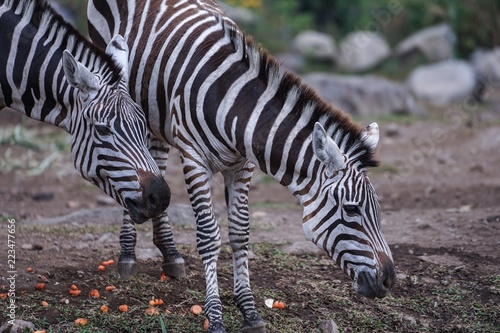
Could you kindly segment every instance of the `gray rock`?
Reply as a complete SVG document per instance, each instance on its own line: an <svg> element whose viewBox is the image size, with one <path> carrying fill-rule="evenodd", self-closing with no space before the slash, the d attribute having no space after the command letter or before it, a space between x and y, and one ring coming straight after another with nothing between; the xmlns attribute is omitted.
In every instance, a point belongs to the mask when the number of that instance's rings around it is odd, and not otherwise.
<svg viewBox="0 0 500 333"><path fill-rule="evenodd" d="M334 39L330 35L310 30L299 33L294 39L293 42L293 47L294 51L305 57L315 60L326 61L335 61L337 50L336 45Z"/></svg>
<svg viewBox="0 0 500 333"><path fill-rule="evenodd" d="M436 265L458 267L463 265L463 262L461 261L456 257L446 254L442 255L423 255L418 257L420 260L431 263Z"/></svg>
<svg viewBox="0 0 500 333"><path fill-rule="evenodd" d="M320 255L325 253L327 253L322 250L318 248L315 244L309 241L303 240L305 241L301 241L295 242L283 248L283 252L288 254L297 255Z"/></svg>
<svg viewBox="0 0 500 333"><path fill-rule="evenodd" d="M348 34L340 43L340 54L338 58L339 65L346 70L353 72L359 72L368 70L373 68L380 64L384 60L389 57L391 53L390 46L383 36L377 33L368 31L358 31Z"/></svg>
<svg viewBox="0 0 500 333"><path fill-rule="evenodd" d="M22 320L16 319L15 319L11 325L9 321L5 322L0 328L0 333L23 333L27 331L29 332L33 332L35 328L34 324L30 322Z"/></svg>
<svg viewBox="0 0 500 333"><path fill-rule="evenodd" d="M374 76L347 76L333 75L324 73L308 74L303 77L304 81L317 91L320 96L333 105L352 115L370 115L393 114L407 113L412 114L419 114L423 112L416 104L414 99L403 84L396 83L380 77Z"/></svg>
<svg viewBox="0 0 500 333"><path fill-rule="evenodd" d="M332 320L325 320L327 321L323 321L320 325L320 328L322 333L339 333L339 330L337 324Z"/></svg>
<svg viewBox="0 0 500 333"><path fill-rule="evenodd" d="M471 59L473 65L480 76L483 83L487 84L500 84L500 47L496 47L492 50L486 51L475 51L472 56Z"/></svg>
<svg viewBox="0 0 500 333"><path fill-rule="evenodd" d="M450 59L453 54L454 45L456 41L456 37L451 28L448 24L441 24L433 26L421 30L413 34L398 44L395 49L395 54L398 56L405 56L414 52L421 52L428 61L433 62Z"/></svg>
<svg viewBox="0 0 500 333"><path fill-rule="evenodd" d="M410 75L407 82L409 88L418 99L439 107L447 106L455 102L466 102L468 98L476 96L478 87L478 81L476 73L472 65L464 61L452 60L429 65L418 66Z"/></svg>

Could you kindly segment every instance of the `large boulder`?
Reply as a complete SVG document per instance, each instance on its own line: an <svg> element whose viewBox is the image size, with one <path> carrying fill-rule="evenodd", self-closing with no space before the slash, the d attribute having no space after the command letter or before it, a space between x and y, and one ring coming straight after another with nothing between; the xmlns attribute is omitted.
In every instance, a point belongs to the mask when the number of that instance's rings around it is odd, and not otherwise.
<svg viewBox="0 0 500 333"><path fill-rule="evenodd" d="M487 85L500 85L500 47L496 47L492 50L486 51L475 51L472 56L472 63L479 75L482 82Z"/></svg>
<svg viewBox="0 0 500 333"><path fill-rule="evenodd" d="M293 47L294 51L303 56L312 60L334 62L337 54L337 48L334 39L329 35L315 31L309 30L300 33L293 39Z"/></svg>
<svg viewBox="0 0 500 333"><path fill-rule="evenodd" d="M339 64L342 68L351 72L359 72L371 69L377 66L391 54L391 50L389 45L385 38L378 33L366 31L356 31L347 35L339 44L340 52L338 60Z"/></svg>
<svg viewBox="0 0 500 333"><path fill-rule="evenodd" d="M465 102L472 97L478 97L478 81L476 73L472 65L465 61L451 60L434 64L420 66L413 70L408 79L407 83L410 90L418 99L429 103L435 106L442 107L450 105L455 102Z"/></svg>
<svg viewBox="0 0 500 333"><path fill-rule="evenodd" d="M444 23L423 29L411 35L398 44L395 49L395 54L402 57L417 52L421 53L429 62L435 62L449 59L452 57L454 45L456 41L456 37L449 25Z"/></svg>
<svg viewBox="0 0 500 333"><path fill-rule="evenodd" d="M403 84L393 82L381 77L373 76L343 76L324 73L316 73L303 76L304 82L308 84L317 91L320 96L333 105L352 115L372 115L408 113L413 114L419 114L423 112L416 104L413 98L406 88Z"/></svg>

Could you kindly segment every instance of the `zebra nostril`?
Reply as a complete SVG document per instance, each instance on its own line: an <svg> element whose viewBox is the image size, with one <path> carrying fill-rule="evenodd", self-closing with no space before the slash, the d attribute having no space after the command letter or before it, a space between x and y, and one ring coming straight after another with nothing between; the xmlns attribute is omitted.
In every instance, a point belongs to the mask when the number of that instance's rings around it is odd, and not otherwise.
<svg viewBox="0 0 500 333"><path fill-rule="evenodd" d="M160 199L158 195L155 193L151 193L147 198L148 207L149 207L152 209L156 209L160 203Z"/></svg>
<svg viewBox="0 0 500 333"><path fill-rule="evenodd" d="M383 281L383 286L386 290L390 290L393 286L394 285L394 281L389 277L385 277L385 279Z"/></svg>

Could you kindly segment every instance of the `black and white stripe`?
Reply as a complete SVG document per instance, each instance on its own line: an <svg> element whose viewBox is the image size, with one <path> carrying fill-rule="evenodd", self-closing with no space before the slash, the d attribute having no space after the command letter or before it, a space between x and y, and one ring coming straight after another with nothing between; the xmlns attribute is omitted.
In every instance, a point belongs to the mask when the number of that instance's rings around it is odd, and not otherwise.
<svg viewBox="0 0 500 333"><path fill-rule="evenodd" d="M129 208L135 221L142 222L161 213L168 205L169 191L154 160L146 147L146 119L142 111L127 92L127 74L120 65L127 66L128 48L121 37L114 38L106 53L89 43L47 5L43 0L0 0L0 108L9 107L34 119L59 126L71 134L72 144L71 152L75 167L83 177L99 187L123 206Z"/></svg>
<svg viewBox="0 0 500 333"><path fill-rule="evenodd" d="M265 332L264 323L256 311L250 287L247 250L249 234L248 189L254 166L258 167L290 190L304 207L303 227L307 238L323 249L353 278L355 289L368 297L384 297L394 284L395 275L391 252L380 231L380 209L374 189L365 173L365 169L378 165L373 155L378 142L378 127L375 123L364 129L352 122L348 117L322 100L295 76L282 70L270 56L255 47L222 12L215 1L127 0L90 0L89 5L89 28L93 41L102 46L115 34L123 34L131 50L129 60L131 73L129 85L131 94L146 112L150 129L157 139L167 143L180 151L187 188L197 222L197 245L205 268L207 293L205 309L210 321L209 332L224 332L217 280L216 266L220 243L220 230L212 208L210 185L212 175L218 171L224 175L229 219L229 238L233 250L234 272L234 300L244 315L244 332Z"/></svg>

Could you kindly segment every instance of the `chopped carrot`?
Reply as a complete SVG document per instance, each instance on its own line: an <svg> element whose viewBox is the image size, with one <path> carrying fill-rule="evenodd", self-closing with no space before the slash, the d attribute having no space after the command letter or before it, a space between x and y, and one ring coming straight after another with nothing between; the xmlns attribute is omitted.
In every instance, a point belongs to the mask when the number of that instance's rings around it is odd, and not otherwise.
<svg viewBox="0 0 500 333"><path fill-rule="evenodd" d="M37 283L35 287L36 290L45 290L45 283Z"/></svg>
<svg viewBox="0 0 500 333"><path fill-rule="evenodd" d="M100 295L97 289L94 289L89 292L89 296L95 298L99 298L100 296Z"/></svg>
<svg viewBox="0 0 500 333"><path fill-rule="evenodd" d="M168 280L168 276L163 272L162 271L160 278L160 282L164 282Z"/></svg>
<svg viewBox="0 0 500 333"><path fill-rule="evenodd" d="M3 293L0 294L0 299L6 299L7 298L7 294Z"/></svg>
<svg viewBox="0 0 500 333"><path fill-rule="evenodd" d="M154 307L151 307L147 308L145 312L146 314L151 316L155 316L159 315L159 311L158 308Z"/></svg>
<svg viewBox="0 0 500 333"><path fill-rule="evenodd" d="M75 296L79 296L81 294L81 290L75 290L71 289L69 292L70 295Z"/></svg>
<svg viewBox="0 0 500 333"><path fill-rule="evenodd" d="M25 270L29 273L32 273L33 272L33 268L31 267L29 267Z"/></svg>
<svg viewBox="0 0 500 333"><path fill-rule="evenodd" d="M48 307L49 306L48 302L44 301L42 301L41 304L43 307Z"/></svg>
<svg viewBox="0 0 500 333"><path fill-rule="evenodd" d="M46 331L44 330L37 330L32 333L46 333Z"/></svg>
<svg viewBox="0 0 500 333"><path fill-rule="evenodd" d="M163 304L163 300L161 299L154 299L154 298L150 300L149 303L150 306L159 306Z"/></svg>
<svg viewBox="0 0 500 333"><path fill-rule="evenodd" d="M73 284L74 285L71 285L70 289L73 290L78 290L78 287L77 286Z"/></svg>
<svg viewBox="0 0 500 333"><path fill-rule="evenodd" d="M106 266L111 265L115 263L113 259L109 259L111 260L104 261L100 264L103 266Z"/></svg>
<svg viewBox="0 0 500 333"><path fill-rule="evenodd" d="M117 288L114 286L106 286L105 290L108 291L113 291Z"/></svg>
<svg viewBox="0 0 500 333"><path fill-rule="evenodd" d="M109 309L110 308L106 305L102 305L100 308L100 310L104 313L108 313Z"/></svg>
<svg viewBox="0 0 500 333"><path fill-rule="evenodd" d="M98 271L104 271L106 268L107 267L103 265L99 265L98 267Z"/></svg>
<svg viewBox="0 0 500 333"><path fill-rule="evenodd" d="M167 309L165 311L166 314L171 314L171 311Z"/></svg>
<svg viewBox="0 0 500 333"><path fill-rule="evenodd" d="M128 305L120 305L119 307L119 311L122 312L128 312L129 308L128 310Z"/></svg>
<svg viewBox="0 0 500 333"><path fill-rule="evenodd" d="M207 317L204 321L203 326L203 330L206 331L208 330L209 326L209 320Z"/></svg>
<svg viewBox="0 0 500 333"><path fill-rule="evenodd" d="M75 325L79 325L84 326L87 324L88 320L84 318L77 318L75 321Z"/></svg>
<svg viewBox="0 0 500 333"><path fill-rule="evenodd" d="M194 315L198 315L202 313L202 309L201 306L197 305L193 305L190 309L190 312Z"/></svg>
<svg viewBox="0 0 500 333"><path fill-rule="evenodd" d="M272 308L283 309L285 308L285 304L281 301L275 301L273 304Z"/></svg>

